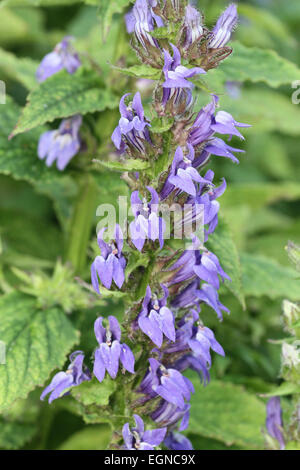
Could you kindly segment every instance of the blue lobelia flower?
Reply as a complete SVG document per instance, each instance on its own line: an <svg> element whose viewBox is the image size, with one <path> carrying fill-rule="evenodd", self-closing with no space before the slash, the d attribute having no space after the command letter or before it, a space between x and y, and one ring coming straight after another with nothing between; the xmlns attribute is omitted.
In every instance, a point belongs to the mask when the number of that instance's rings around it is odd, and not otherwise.
<svg viewBox="0 0 300 470"><path fill-rule="evenodd" d="M192 393L194 393L194 388L191 382L177 370L172 368L167 368L154 358L149 359L150 366L149 370L141 383L138 391L144 394L150 398L154 398L158 395L166 401L174 405L183 411L186 405L185 400L189 401Z"/></svg>
<svg viewBox="0 0 300 470"><path fill-rule="evenodd" d="M43 160L45 159L47 167L50 167L56 160L56 166L60 171L64 170L72 158L78 153L81 144L79 135L79 131L82 121L82 117L78 115L62 121L58 130L47 131L40 136L38 147L38 157Z"/></svg>
<svg viewBox="0 0 300 470"><path fill-rule="evenodd" d="M164 441L164 444L168 449L173 450L177 450L181 451L186 450L193 450L193 448L192 444L188 438L180 433L171 431L167 436Z"/></svg>
<svg viewBox="0 0 300 470"><path fill-rule="evenodd" d="M152 0L137 0L132 10L132 13L127 18L126 25L127 23L127 30L130 32L134 32L137 40L142 46L146 50L149 45L153 47L159 48L158 44L156 40L150 33L156 27L162 27L164 24L162 19L152 11L152 6L155 6Z"/></svg>
<svg viewBox="0 0 300 470"><path fill-rule="evenodd" d="M160 428L152 430L144 431L144 423L142 419L139 415L135 414L133 416L135 420L135 426L130 428L129 423L124 424L122 432L125 445L124 444L124 449L131 450L154 450L164 439L168 428Z"/></svg>
<svg viewBox="0 0 300 470"><path fill-rule="evenodd" d="M91 274L92 284L96 292L100 294L98 278L98 275L103 285L109 290L113 280L120 289L125 281L125 275L124 273L126 265L126 260L122 253L123 245L123 234L120 226L116 224L114 231L113 241L112 239L108 244L102 239L107 228L103 228L98 234L98 244L101 251L101 255L96 257L91 266Z"/></svg>
<svg viewBox="0 0 300 470"><path fill-rule="evenodd" d="M57 44L53 51L45 56L39 66L36 73L36 77L39 82L42 82L54 74L63 69L66 69L68 73L73 74L77 70L81 63L77 54L73 48L71 44L72 36L66 36L61 42Z"/></svg>
<svg viewBox="0 0 300 470"><path fill-rule="evenodd" d="M186 68L185 66L181 65L181 57L180 53L178 49L175 45L171 44L173 51L173 58L167 50L164 50L164 64L163 71L165 76L165 80L163 83L163 104L165 105L167 101L173 98L175 102L179 102L182 98L182 90L187 89L192 89L194 85L190 81L186 80L193 77L198 74L204 74L206 73L202 68L198 67L194 67L190 69ZM192 103L188 100L190 105Z"/></svg>
<svg viewBox="0 0 300 470"><path fill-rule="evenodd" d="M166 306L168 294L168 289L162 285L162 288L164 292L164 296L158 300L157 296L152 294L150 286L147 286L146 293L143 303L142 310L138 317L138 324L140 328L153 342L157 347L161 347L163 340L163 334L171 341L175 341L175 335L174 316L170 309Z"/></svg>
<svg viewBox="0 0 300 470"><path fill-rule="evenodd" d="M215 310L217 314L219 319L221 320L223 319L222 314L222 310L228 313L230 313L230 311L220 302L217 290L211 285L209 284L203 283L205 284L202 284L200 289L196 291L196 296L197 294L198 299L210 306L213 310Z"/></svg>
<svg viewBox="0 0 300 470"><path fill-rule="evenodd" d="M163 236L166 228L164 220L157 215L158 211L159 196L155 190L148 185L147 188L151 195L151 201L149 202L144 198L140 199L138 191L134 191L131 196L131 206L135 219L135 220L130 223L130 233L132 242L139 251L142 251L146 239L154 241L159 239L160 246L162 249L164 242Z"/></svg>
<svg viewBox="0 0 300 470"><path fill-rule="evenodd" d="M114 131L111 138L115 146L121 152L125 152L126 145L142 153L145 153L145 141L151 144L149 133L147 127L151 125L145 120L144 112L141 100L141 96L139 92L137 92L133 99L131 107L127 107L125 103L125 98L130 95L130 93L126 94L121 98L119 108L121 116L119 124Z"/></svg>
<svg viewBox="0 0 300 470"><path fill-rule="evenodd" d="M193 146L188 143L187 146L189 153L185 156L181 146L177 147L171 167L169 175L160 194L161 199L165 199L175 188L183 191L192 196L196 196L196 190L195 183L210 184L211 186L211 181L207 180L201 176L193 165L195 153Z"/></svg>
<svg viewBox="0 0 300 470"><path fill-rule="evenodd" d="M237 23L238 19L237 8L235 4L230 4L227 8L221 15L212 31L212 37L208 43L209 48L215 48L213 49L224 47L229 41L231 37L232 32Z"/></svg>
<svg viewBox="0 0 300 470"><path fill-rule="evenodd" d="M56 399L69 393L69 389L91 379L91 374L87 367L83 365L84 355L82 351L75 351L70 356L70 364L66 372L60 372L56 374L53 378L51 382L44 390L41 395L40 399L42 400L51 392L48 400L50 404Z"/></svg>
<svg viewBox="0 0 300 470"><path fill-rule="evenodd" d="M187 5L186 9L184 22L185 40L184 47L187 48L199 40L202 36L204 31L202 21L202 16L192 5Z"/></svg>
<svg viewBox="0 0 300 470"><path fill-rule="evenodd" d="M132 352L128 345L120 343L121 337L121 330L117 319L113 316L108 316L109 325L106 329L102 324L104 318L100 317L95 321L94 328L96 338L99 344L99 348L96 348L93 372L97 379L102 383L106 370L111 377L111 378L115 379L119 368L119 362L120 360L125 370L133 374L134 372L134 364L135 360Z"/></svg>
<svg viewBox="0 0 300 470"><path fill-rule="evenodd" d="M266 427L268 432L270 436L277 440L280 446L280 450L285 450L285 443L283 435L283 428L282 411L280 403L280 397L271 397L267 403L266 409L267 413L266 422Z"/></svg>

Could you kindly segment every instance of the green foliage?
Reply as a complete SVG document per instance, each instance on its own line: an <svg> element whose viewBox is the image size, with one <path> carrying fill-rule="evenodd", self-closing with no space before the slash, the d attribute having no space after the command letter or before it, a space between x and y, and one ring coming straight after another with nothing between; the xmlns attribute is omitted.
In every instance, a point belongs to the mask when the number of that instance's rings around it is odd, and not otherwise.
<svg viewBox="0 0 300 470"><path fill-rule="evenodd" d="M225 281L225 285L239 300L243 308L245 308L245 300L242 285L242 279L241 268L239 256L237 249L231 235L229 227L223 220L221 220L216 230L209 238L207 245L208 249L210 250L221 260L222 266L225 271L231 278L231 282L227 280Z"/></svg>
<svg viewBox="0 0 300 470"><path fill-rule="evenodd" d="M264 404L257 398L253 395L247 392L241 387L225 382L212 381L208 386L204 388L198 383L194 383L196 391L191 400L192 411L190 419L189 432L209 438L216 439L224 443L228 446L235 444L247 449L259 449L263 447L263 439L261 433L261 428L264 424L265 414Z"/></svg>
<svg viewBox="0 0 300 470"><path fill-rule="evenodd" d="M13 136L30 130L47 122L51 122L57 118L64 118L79 114L84 114L98 111L102 111L107 108L112 109L118 105L118 99L111 92L104 88L101 79L95 72L79 69L75 74L71 75L64 70L52 76L42 83L28 95L28 102L12 135Z"/></svg>
<svg viewBox="0 0 300 470"><path fill-rule="evenodd" d="M299 300L299 279L297 279L297 273L292 269L279 265L278 263L263 256L248 254L242 254L241 259L243 276L242 277L243 287L245 295L258 297L264 295L273 299L278 298L287 297L292 300Z"/></svg>
<svg viewBox="0 0 300 470"><path fill-rule="evenodd" d="M282 85L290 84L300 76L300 69L293 63L286 59L279 56L275 51L257 48L248 48L236 41L232 45L234 52L230 60L223 62L218 69L210 71L207 76L207 83L209 87L215 91L222 89L225 81L237 81L241 82L250 81L254 83L259 82L263 82L271 87L276 88Z"/></svg>
<svg viewBox="0 0 300 470"><path fill-rule="evenodd" d="M17 449L21 447L26 443L31 440L34 435L36 431L36 427L34 425L30 424L11 422L6 421L0 418L0 448L9 449Z"/></svg>
<svg viewBox="0 0 300 470"><path fill-rule="evenodd" d="M6 345L6 364L0 366L0 411L9 408L17 399L26 397L28 393L36 387L42 385L55 368L62 367L65 361L66 355L78 340L78 334L61 309L55 308L44 310L37 308L35 299L18 292L13 292L0 298L0 338Z"/></svg>

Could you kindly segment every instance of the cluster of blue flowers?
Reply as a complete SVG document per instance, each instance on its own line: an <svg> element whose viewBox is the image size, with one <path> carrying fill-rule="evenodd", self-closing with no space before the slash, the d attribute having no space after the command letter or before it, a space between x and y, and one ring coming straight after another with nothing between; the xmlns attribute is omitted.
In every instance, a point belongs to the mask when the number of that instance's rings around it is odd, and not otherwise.
<svg viewBox="0 0 300 470"><path fill-rule="evenodd" d="M191 223L197 219L197 205L204 207L204 244L218 224L219 203L217 199L227 189L225 180L218 186L214 184L214 173L209 169L202 177L199 172L212 155L225 157L238 162L234 153L243 151L232 147L217 135L242 136L237 127L248 127L223 111L217 111L218 97L213 95L210 103L195 116L192 112L193 102L191 77L204 74L232 51L226 45L237 22L237 10L234 4L230 5L221 16L210 33L203 25L201 14L190 5L186 6L178 45L170 44L169 49L161 48L160 43L151 33L156 27L164 26L170 7L175 13L182 14L182 4L176 0L137 0L131 12L126 15L127 30L134 35L133 45L144 62L161 68L162 77L155 92L155 108L161 116L172 116L180 129L180 137L174 132L173 159L161 184L155 183L156 189L144 182L138 173L134 175L136 188L130 197L134 219L130 224L128 246L131 250L146 251L156 246L163 250L166 225L159 213L159 204L163 201L171 202L180 196L194 209L190 215ZM181 373L189 368L197 371L203 383L208 383L211 363L211 350L224 357L224 350L215 338L213 331L203 325L199 317L202 303L208 304L222 320L222 311L229 312L219 299L220 280L230 279L222 268L216 255L212 253L192 234L193 248L182 252L162 268L165 280L161 283L150 279L144 298L140 302L140 310L131 321L130 338L133 344L142 335L146 351L149 351L149 364L135 392L140 396L134 406L147 410L147 403L159 403L148 414L159 428L146 432L141 417L134 413L135 427L124 424L123 435L126 449L152 449L162 443L170 449L185 450L193 448L188 439L179 433L188 427L191 394L195 392L192 383ZM149 159L155 146L150 133L151 123L145 116L139 91L128 104L129 94L124 95L120 102L120 121L112 135L112 140L119 154L129 155L135 158ZM103 317L95 321L95 335L100 347L96 348L93 373L100 382L104 379L106 370L113 380L117 376L120 361L125 370L134 375L135 357L128 345L121 342L121 329L116 318L110 315L107 326L103 326ZM122 230L117 224L111 242L104 241L105 229L98 233L98 243L101 253L94 261L91 267L92 286L99 295L102 285L110 290L114 282L118 289L124 289L127 262ZM63 122L59 130L42 135L38 154L49 166L56 158L59 169L64 168L78 147L79 116ZM83 353L73 356L68 370L57 374L43 393L42 398L51 391L50 401L85 380L90 380L91 375L83 366ZM71 61L65 39L58 50L46 57L40 67L38 76L45 78L64 66L71 74L79 64L76 54ZM189 68L182 64L182 57L194 60L202 54L201 66Z"/></svg>

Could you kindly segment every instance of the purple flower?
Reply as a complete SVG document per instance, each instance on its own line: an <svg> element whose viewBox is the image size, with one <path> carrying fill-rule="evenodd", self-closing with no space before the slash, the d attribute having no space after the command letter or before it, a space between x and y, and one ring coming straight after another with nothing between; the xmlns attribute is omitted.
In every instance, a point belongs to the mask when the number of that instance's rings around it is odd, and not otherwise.
<svg viewBox="0 0 300 470"><path fill-rule="evenodd" d="M191 197L187 200L187 204L194 204L194 212L192 220L196 221L199 216L199 211L201 216L203 218L203 223L206 227L205 232L204 242L206 242L209 234L213 233L216 228L218 224L218 213L220 208L220 204L216 199L222 195L226 189L226 182L224 178L221 185L217 187L212 187L212 184L207 191L207 187L200 184L196 198ZM214 172L212 170L208 170L204 177L207 180L213 181L214 176Z"/></svg>
<svg viewBox="0 0 300 470"><path fill-rule="evenodd" d="M217 314L219 319L222 320L222 310L228 313L230 313L230 312L219 300L219 298L217 290L212 286L208 284L205 283L201 285L201 289L196 291L196 292L198 299L202 301L208 305L213 309L215 310Z"/></svg>
<svg viewBox="0 0 300 470"><path fill-rule="evenodd" d="M45 56L39 66L36 73L36 77L39 82L42 82L52 75L63 69L66 69L68 73L73 74L81 64L81 63L77 54L74 50L70 43L73 38L67 35L60 43L58 43L53 51Z"/></svg>
<svg viewBox="0 0 300 470"><path fill-rule="evenodd" d="M229 41L231 37L232 32L237 23L238 19L237 8L235 4L231 4L222 14L219 18L212 32L213 35L208 44L209 47L214 49L224 47Z"/></svg>
<svg viewBox="0 0 300 470"><path fill-rule="evenodd" d="M126 423L123 427L122 433L125 444L123 449L132 450L154 450L156 446L159 446L164 439L168 428L160 428L152 430L144 431L144 423L142 419L139 415L134 414L135 423L135 427L130 428L129 423Z"/></svg>
<svg viewBox="0 0 300 470"><path fill-rule="evenodd" d="M98 234L98 244L101 251L101 256L97 256L91 266L91 277L93 286L96 292L100 294L98 279L98 275L104 286L108 289L110 289L113 280L119 288L121 288L125 279L124 271L126 266L126 261L122 253L123 245L123 234L121 229L117 223L114 232L114 239L109 243L104 242L103 237L106 228L103 228Z"/></svg>
<svg viewBox="0 0 300 470"><path fill-rule="evenodd" d="M213 99L211 103L210 103L200 110L190 130L188 141L194 147L200 146L201 152L200 156L194 160L193 166L196 167L205 164L210 154L227 157L238 164L238 159L231 152L243 152L243 150L237 149L230 146L221 139L214 136L215 132L222 134L229 134L229 136L235 135L243 139L245 138L242 135L235 127L252 127L246 124L237 122L228 112L220 111L215 115L216 106L218 102L218 96L212 95Z"/></svg>
<svg viewBox="0 0 300 470"><path fill-rule="evenodd" d="M95 359L93 372L97 379L101 382L103 381L105 374L106 370L112 378L115 379L119 368L119 359L124 367L128 372L134 374L134 363L135 361L134 356L131 350L125 343L121 344L120 342L121 338L121 330L117 319L113 316L109 316L108 319L110 327L104 328L102 324L104 318L100 317L95 321L94 328L96 338L99 344L99 348L95 352Z"/></svg>
<svg viewBox="0 0 300 470"><path fill-rule="evenodd" d="M114 131L111 138L116 148L122 152L124 152L127 145L141 153L145 153L145 141L147 141L151 144L149 133L147 127L151 125L145 120L144 112L141 100L141 96L139 92L137 92L134 97L132 103L132 107L126 107L125 102L125 98L130 95L130 93L126 94L121 98L119 107L121 116L119 124Z"/></svg>
<svg viewBox="0 0 300 470"><path fill-rule="evenodd" d="M162 199L165 199L174 189L178 189L187 193L192 196L196 196L196 192L195 183L210 184L212 183L199 175L198 171L192 166L194 159L195 152L192 145L187 143L187 147L189 151L188 155L184 157L183 151L181 147L177 147L171 167L169 177L168 177L160 195Z"/></svg>
<svg viewBox="0 0 300 470"><path fill-rule="evenodd" d="M216 114L215 119L215 124L212 124L211 129L218 133L222 134L226 134L231 135L229 136L235 135L244 140L244 139L243 135L235 128L237 127L248 128L252 126L247 124L246 124L235 121L233 117L228 113L224 111L220 111Z"/></svg>
<svg viewBox="0 0 300 470"><path fill-rule="evenodd" d="M196 67L189 69L181 65L181 58L180 53L177 47L171 44L173 51L173 58L167 50L164 50L164 58L165 60L163 70L165 77L165 81L162 87L170 91L175 88L193 88L193 84L186 79L191 78L198 74L204 74L206 73L202 68ZM166 102L166 100L163 101Z"/></svg>
<svg viewBox="0 0 300 470"><path fill-rule="evenodd" d="M164 441L164 444L168 449L173 450L193 450L193 448L192 444L189 439L185 436L179 433L175 432L169 432L167 436Z"/></svg>
<svg viewBox="0 0 300 470"><path fill-rule="evenodd" d="M178 408L177 406L164 400L161 400L157 408L151 415L151 417L157 424L165 426L172 426L176 424L181 421L179 428L180 431L187 429L189 422L189 416L190 404L186 403L183 409Z"/></svg>
<svg viewBox="0 0 300 470"><path fill-rule="evenodd" d="M175 335L174 316L170 309L166 306L168 294L168 289L162 285L162 288L164 292L164 296L158 300L157 296L152 294L150 286L147 287L145 297L143 301L142 311L140 313L138 319L138 324L141 330L153 341L156 346L161 347L163 340L163 334L171 341L175 341Z"/></svg>
<svg viewBox="0 0 300 470"><path fill-rule="evenodd" d="M150 368L143 380L138 391L144 394L150 398L154 398L158 395L166 401L174 405L183 411L186 405L185 400L189 401L192 393L194 393L194 388L191 382L176 369L164 367L160 362L153 358L149 358Z"/></svg>
<svg viewBox="0 0 300 470"><path fill-rule="evenodd" d="M186 34L185 41L185 48L187 48L193 44L200 39L203 34L202 17L200 13L196 9L190 5L187 5L186 10L184 25L185 33Z"/></svg>
<svg viewBox="0 0 300 470"><path fill-rule="evenodd" d="M158 44L155 38L151 36L150 32L153 31L154 27L160 27L164 25L163 21L159 16L154 13L151 7L154 6L153 1L145 0L137 0L132 10L131 16L127 16L126 23L128 32L134 32L138 42L142 45L142 46L147 52L147 46L151 46L157 48L159 48Z"/></svg>
<svg viewBox="0 0 300 470"><path fill-rule="evenodd" d="M280 397L273 397L268 400L266 408L267 413L266 422L266 427L268 432L270 436L277 440L280 446L280 450L285 450L285 443L283 435L283 428L282 411L280 403Z"/></svg>
<svg viewBox="0 0 300 470"><path fill-rule="evenodd" d="M38 156L41 160L46 159L46 164L49 168L56 159L56 165L59 170L63 171L69 162L78 152L80 148L79 128L80 128L82 122L82 118L79 114L73 117L62 121L58 130L47 131L40 136L38 147Z"/></svg>
<svg viewBox="0 0 300 470"><path fill-rule="evenodd" d="M83 365L84 355L82 351L76 351L69 356L70 360L70 364L66 372L60 372L56 374L53 378L51 382L44 390L41 395L40 399L44 400L45 396L51 392L48 402L50 404L56 399L69 393L69 389L91 379L91 374L87 367Z"/></svg>
<svg viewBox="0 0 300 470"><path fill-rule="evenodd" d="M151 201L148 203L146 199L141 200L138 191L134 191L131 196L131 205L135 220L130 223L130 233L132 242L137 249L141 252L146 239L153 240L151 241L159 240L161 249L164 243L163 237L166 227L164 220L157 215L158 211L159 196L155 190L149 186L146 187L151 194Z"/></svg>
<svg viewBox="0 0 300 470"><path fill-rule="evenodd" d="M195 252L195 264L193 268L195 273L201 280L205 281L210 284L218 290L220 286L219 275L224 283L224 279L232 280L229 277L222 268L216 255L208 251L204 251L200 254L199 250Z"/></svg>

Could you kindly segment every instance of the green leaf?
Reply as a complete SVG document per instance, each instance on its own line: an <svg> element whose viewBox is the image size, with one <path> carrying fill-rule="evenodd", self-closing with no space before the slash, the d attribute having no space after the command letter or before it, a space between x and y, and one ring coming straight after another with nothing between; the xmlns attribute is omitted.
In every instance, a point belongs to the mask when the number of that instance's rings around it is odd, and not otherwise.
<svg viewBox="0 0 300 470"><path fill-rule="evenodd" d="M149 129L151 133L157 133L159 134L164 133L171 129L174 123L174 119L173 118L163 117L157 117L151 121L151 126Z"/></svg>
<svg viewBox="0 0 300 470"><path fill-rule="evenodd" d="M0 338L6 345L6 363L0 366L0 411L9 408L17 398L24 398L37 386L42 386L52 370L62 367L70 350L78 340L78 334L61 309L55 308L44 310L37 309L35 298L16 292L0 297Z"/></svg>
<svg viewBox="0 0 300 470"><path fill-rule="evenodd" d="M99 15L101 23L103 38L106 38L110 28L114 14L122 13L125 8L133 2L132 0L110 0L108 1L101 1L100 4Z"/></svg>
<svg viewBox="0 0 300 470"><path fill-rule="evenodd" d="M94 377L90 382L84 382L79 386L72 389L71 393L74 398L83 405L86 406L94 405L101 406L107 406L109 403L109 399L116 389L116 382L108 377L101 383Z"/></svg>
<svg viewBox="0 0 300 470"><path fill-rule="evenodd" d="M224 284L238 299L243 307L245 309L245 300L242 285L242 281L241 266L238 252L234 242L228 225L221 219L216 230L209 238L209 239L206 245L208 249L212 251L219 259L221 265L225 271L230 276L231 282L226 279Z"/></svg>
<svg viewBox="0 0 300 470"><path fill-rule="evenodd" d="M222 197L222 208L230 208L239 205L245 205L250 206L251 210L256 211L261 208L268 205L273 204L277 201L283 200L290 201L300 198L300 189L299 184L291 182L279 183L273 184L275 183L262 182L264 183L246 183L240 184L236 183L229 186Z"/></svg>
<svg viewBox="0 0 300 470"><path fill-rule="evenodd" d="M10 422L0 418L0 448L5 449L17 449L21 447L26 443L31 440L35 433L37 429L35 425L31 424L14 422Z"/></svg>
<svg viewBox="0 0 300 470"><path fill-rule="evenodd" d="M191 412L189 428L190 433L199 435L218 440L223 442L227 445L238 445L250 449L258 449L263 448L263 438L261 432L265 419L265 407L262 401L246 391L242 387L229 383L224 383L217 381L213 381L206 387L202 387L200 382L194 383L196 391L191 400Z"/></svg>
<svg viewBox="0 0 300 470"><path fill-rule="evenodd" d="M128 68L113 67L116 69L121 73L130 76L137 78L142 78L155 80L159 80L161 76L161 70L160 70L144 64L142 65L135 65Z"/></svg>
<svg viewBox="0 0 300 470"><path fill-rule="evenodd" d="M38 66L37 62L29 58L19 58L10 52L0 49L0 70L4 73L9 77L22 83L26 88L30 90L37 86L37 83L35 75Z"/></svg>
<svg viewBox="0 0 300 470"><path fill-rule="evenodd" d="M222 88L226 81L237 81L242 82L246 81L257 82L263 82L274 88L278 87L285 84L290 84L299 78L300 74L300 70L297 65L284 58L279 56L275 51L266 49L254 48L249 48L236 41L232 43L233 53L228 60L222 62L218 68L208 72L207 77L207 82L213 90Z"/></svg>
<svg viewBox="0 0 300 470"><path fill-rule="evenodd" d="M110 442L111 436L111 431L109 425L91 425L73 434L65 441L61 444L58 450L105 450Z"/></svg>
<svg viewBox="0 0 300 470"><path fill-rule="evenodd" d="M42 83L29 94L27 103L23 111L19 121L15 129L11 135L12 137L23 132L26 132L38 126L52 121L57 118L66 118L78 114L84 114L92 112L101 111L108 108L112 109L118 105L118 98L111 93L108 89L102 88L102 83L100 78L95 72L86 70L79 68L76 73L72 75L63 70L53 75Z"/></svg>
<svg viewBox="0 0 300 470"><path fill-rule="evenodd" d="M267 296L272 299L281 298L285 297L291 300L299 300L300 296L300 292L299 288L300 284L297 272L290 268L281 265L275 261L260 255L243 253L241 256L242 272L242 284L245 295L258 297L263 296Z"/></svg>
<svg viewBox="0 0 300 470"><path fill-rule="evenodd" d="M300 394L300 385L294 383L284 382L282 384L270 391L271 392L261 394L262 397L283 396L296 394Z"/></svg>
<svg viewBox="0 0 300 470"><path fill-rule="evenodd" d="M146 161L135 159L127 159L123 162L113 161L95 160L96 162L109 169L121 172L130 171L137 171L144 170L150 168L150 163Z"/></svg>

